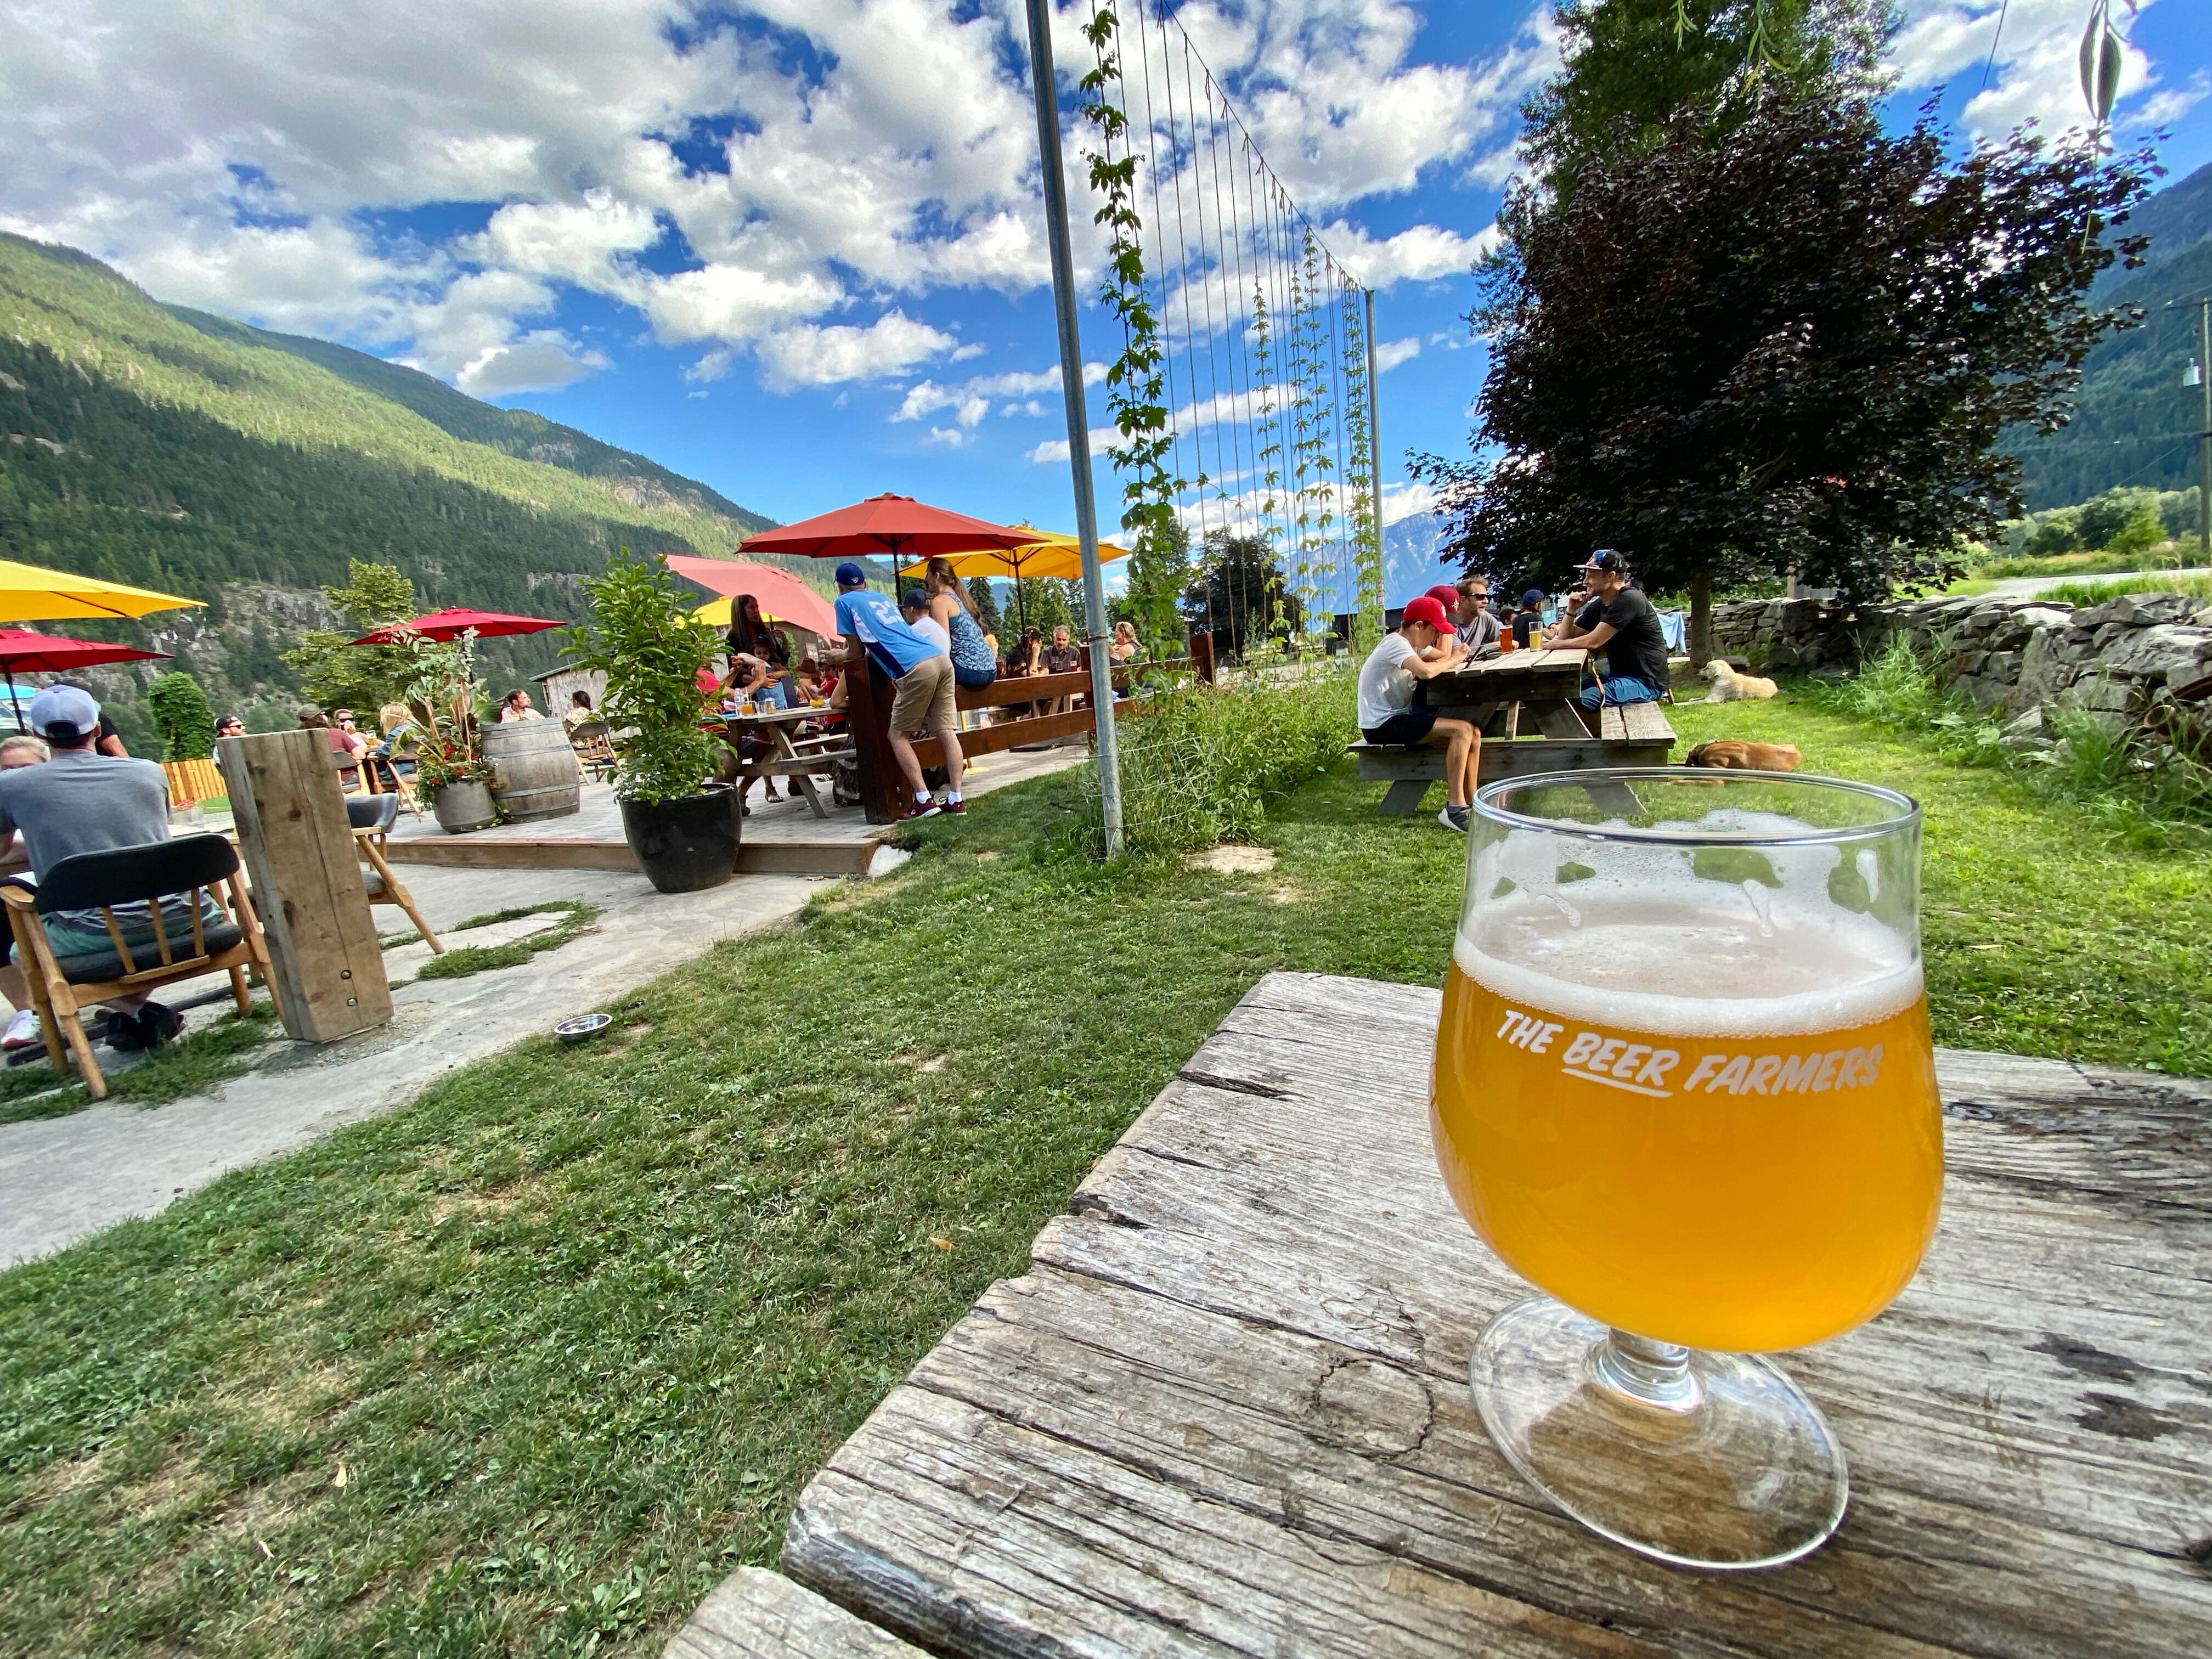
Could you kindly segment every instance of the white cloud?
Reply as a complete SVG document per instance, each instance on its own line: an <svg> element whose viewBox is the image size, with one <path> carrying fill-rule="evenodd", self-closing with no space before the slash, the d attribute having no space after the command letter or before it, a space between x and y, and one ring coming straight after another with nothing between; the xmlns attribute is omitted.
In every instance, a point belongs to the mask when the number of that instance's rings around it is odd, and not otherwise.
<svg viewBox="0 0 2212 1659"><path fill-rule="evenodd" d="M1421 349L1421 340L1417 335L1395 341L1380 343L1375 349L1376 370L1378 375L1386 373L1419 356Z"/></svg>
<svg viewBox="0 0 2212 1659"><path fill-rule="evenodd" d="M756 349L764 382L772 391L883 379L951 349L957 343L952 336L893 309L867 326L799 325L767 336Z"/></svg>
<svg viewBox="0 0 2212 1659"><path fill-rule="evenodd" d="M591 373L611 367L608 358L596 350L580 350L560 332L546 331L532 333L514 343L487 349L455 374L455 385L472 395L487 398L529 392L558 391Z"/></svg>
<svg viewBox="0 0 2212 1659"><path fill-rule="evenodd" d="M956 449L964 447L969 441L971 434L957 428L945 428L933 427L919 441L923 445Z"/></svg>
<svg viewBox="0 0 2212 1659"><path fill-rule="evenodd" d="M1354 277L1364 285L1382 291L1404 280L1424 281L1464 275L1476 260L1496 246L1503 235L1494 222L1473 236L1462 236L1431 225L1418 225L1380 242L1371 240L1362 228L1339 221L1322 227L1320 234L1327 245Z"/></svg>
<svg viewBox="0 0 2212 1659"><path fill-rule="evenodd" d="M1978 136L1997 137L2033 118L2051 135L2087 127L2091 118L2081 88L2077 54L2088 8L2079 0L1905 0L1905 23L1893 50L1893 62L1905 88L1918 88L1942 82L1977 88L1962 110L1962 124ZM2136 104L2158 83L2148 55L2130 43L2126 48L2115 125L2140 129L2172 118L2196 100L2186 93L2163 92ZM2130 25L2125 9L2115 8L2113 22L2124 34ZM1994 73L1983 86L1993 41L1996 47Z"/></svg>
<svg viewBox="0 0 2212 1659"><path fill-rule="evenodd" d="M1381 511L1382 520L1386 526L1416 514L1433 510L1437 498L1431 486L1420 481L1410 481L1395 484L1385 483Z"/></svg>
<svg viewBox="0 0 2212 1659"><path fill-rule="evenodd" d="M887 418L893 422L920 421L943 409L957 409L960 426L972 428L982 421L994 398L1025 400L1000 406L1000 415L1046 413L1046 406L1031 394L1059 392L1062 380L1058 365L1040 371L1012 371L973 378L951 387L927 379L908 388L899 407ZM1103 382L1108 370L1103 362L1086 362L1083 376L1086 387ZM958 361L974 349L965 348L952 354L952 361Z"/></svg>

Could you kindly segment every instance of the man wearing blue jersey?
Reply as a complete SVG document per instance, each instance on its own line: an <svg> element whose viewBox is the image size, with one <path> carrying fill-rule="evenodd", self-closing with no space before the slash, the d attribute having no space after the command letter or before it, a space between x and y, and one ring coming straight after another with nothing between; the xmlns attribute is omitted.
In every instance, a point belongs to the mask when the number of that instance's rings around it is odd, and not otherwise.
<svg viewBox="0 0 2212 1659"><path fill-rule="evenodd" d="M908 626L889 596L867 590L865 568L854 561L838 564L834 576L839 589L835 617L849 659L856 662L863 649L896 684L889 722L889 742L914 798L907 818L965 811L961 793L964 766L958 740L952 664L948 652ZM942 741L948 785L940 800L933 801L908 736L910 731L925 724Z"/></svg>

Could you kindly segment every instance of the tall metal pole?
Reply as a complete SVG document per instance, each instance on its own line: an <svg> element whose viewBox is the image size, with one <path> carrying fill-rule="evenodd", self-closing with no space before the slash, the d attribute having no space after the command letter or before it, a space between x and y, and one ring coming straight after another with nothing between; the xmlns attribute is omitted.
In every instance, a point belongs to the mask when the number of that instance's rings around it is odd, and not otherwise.
<svg viewBox="0 0 2212 1659"><path fill-rule="evenodd" d="M2197 335L2197 360L2201 403L2199 455L2200 479L2198 507L2200 557L2203 562L2212 563L2212 297L2200 301Z"/></svg>
<svg viewBox="0 0 2212 1659"><path fill-rule="evenodd" d="M1027 0L1027 15L1042 169L1042 178L1085 600L1086 647L1090 660L1106 855L1115 856L1123 845L1123 817L1102 570L1100 564L1082 359L1050 30L1051 11L1048 0Z"/></svg>
<svg viewBox="0 0 2212 1659"><path fill-rule="evenodd" d="M1382 455L1379 444L1379 378L1377 374L1374 293L1371 289L1363 289L1367 374L1369 380L1368 409L1371 509L1376 540L1377 624L1382 621L1382 611L1387 609L1387 570L1383 544Z"/></svg>

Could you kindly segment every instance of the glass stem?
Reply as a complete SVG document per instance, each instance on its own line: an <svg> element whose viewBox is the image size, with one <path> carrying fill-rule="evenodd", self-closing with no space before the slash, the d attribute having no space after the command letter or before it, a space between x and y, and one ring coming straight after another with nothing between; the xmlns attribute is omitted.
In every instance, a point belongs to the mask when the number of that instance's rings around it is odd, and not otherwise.
<svg viewBox="0 0 2212 1659"><path fill-rule="evenodd" d="M1703 1402L1703 1389L1688 1363L1689 1349L1680 1346L1651 1340L1614 1328L1595 1350L1592 1363L1595 1376L1603 1386L1638 1404L1679 1413L1694 1412Z"/></svg>

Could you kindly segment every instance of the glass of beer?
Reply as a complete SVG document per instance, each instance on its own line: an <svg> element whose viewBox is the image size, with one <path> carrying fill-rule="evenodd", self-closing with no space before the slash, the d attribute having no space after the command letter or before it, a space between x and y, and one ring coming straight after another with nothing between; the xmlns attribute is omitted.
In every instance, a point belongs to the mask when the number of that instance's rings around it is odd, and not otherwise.
<svg viewBox="0 0 2212 1659"><path fill-rule="evenodd" d="M1485 1427L1515 1468L1567 1513L1609 1538L1661 1560L1711 1569L1778 1565L1817 1547L1840 1523L1849 1492L1843 1449L1816 1406L1765 1355L1838 1337L1881 1312L1911 1279L1937 1224L1942 1141L1917 939L1920 810L1907 796L1818 776L1672 769L1558 773L1494 783L1477 792L1464 902L1434 1055L1430 1122L1444 1182L1463 1215L1506 1265L1545 1292L1498 1316L1479 1339L1470 1376Z"/></svg>

